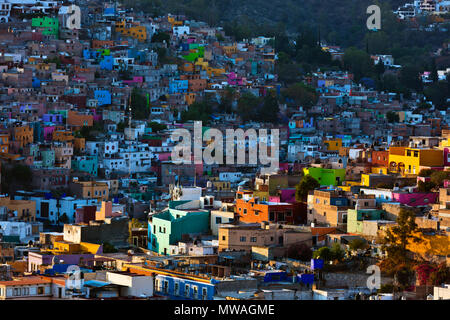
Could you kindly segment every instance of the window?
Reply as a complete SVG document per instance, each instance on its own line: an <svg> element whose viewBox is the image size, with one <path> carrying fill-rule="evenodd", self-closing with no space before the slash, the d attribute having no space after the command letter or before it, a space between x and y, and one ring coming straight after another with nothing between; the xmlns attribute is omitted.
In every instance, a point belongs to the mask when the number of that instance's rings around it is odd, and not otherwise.
<svg viewBox="0 0 450 320"><path fill-rule="evenodd" d="M189 284L186 284L185 287L185 297L189 297L189 291L190 287Z"/></svg>
<svg viewBox="0 0 450 320"><path fill-rule="evenodd" d="M39 295L45 294L44 293L44 287L38 287L38 290L37 291Z"/></svg>
<svg viewBox="0 0 450 320"><path fill-rule="evenodd" d="M174 295L179 295L179 284L180 283L176 282L174 284Z"/></svg>
<svg viewBox="0 0 450 320"><path fill-rule="evenodd" d="M198 298L198 288L197 286L193 286L193 293L194 299Z"/></svg>
<svg viewBox="0 0 450 320"><path fill-rule="evenodd" d="M270 221L274 221L275 220L275 216L274 212L269 212L269 219Z"/></svg>
<svg viewBox="0 0 450 320"><path fill-rule="evenodd" d="M207 298L207 288L202 288L202 300L206 300Z"/></svg>
<svg viewBox="0 0 450 320"><path fill-rule="evenodd" d="M241 236L240 238L240 242L246 242L246 237L245 236Z"/></svg>
<svg viewBox="0 0 450 320"><path fill-rule="evenodd" d="M225 241L226 240L226 236L222 236L222 240Z"/></svg>
<svg viewBox="0 0 450 320"><path fill-rule="evenodd" d="M257 242L257 237L251 237L250 240L250 242Z"/></svg>
<svg viewBox="0 0 450 320"><path fill-rule="evenodd" d="M222 223L222 218L220 217L216 217L216 224L218 224Z"/></svg>

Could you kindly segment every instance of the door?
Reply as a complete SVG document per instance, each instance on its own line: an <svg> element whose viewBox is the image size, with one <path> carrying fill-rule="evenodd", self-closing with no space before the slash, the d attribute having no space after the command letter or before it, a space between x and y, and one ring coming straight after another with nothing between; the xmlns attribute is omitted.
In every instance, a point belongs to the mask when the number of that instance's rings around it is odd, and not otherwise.
<svg viewBox="0 0 450 320"><path fill-rule="evenodd" d="M44 218L48 218L49 210L49 203L47 202L41 202L41 207L40 216Z"/></svg>

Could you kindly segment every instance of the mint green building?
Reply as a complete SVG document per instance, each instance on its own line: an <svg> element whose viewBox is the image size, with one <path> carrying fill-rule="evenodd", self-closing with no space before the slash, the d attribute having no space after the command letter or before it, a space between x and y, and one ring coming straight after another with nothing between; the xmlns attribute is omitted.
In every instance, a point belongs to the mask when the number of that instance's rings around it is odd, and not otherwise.
<svg viewBox="0 0 450 320"><path fill-rule="evenodd" d="M347 209L347 232L350 233L364 234L363 222L366 220L380 220L384 219L384 211L376 209Z"/></svg>
<svg viewBox="0 0 450 320"><path fill-rule="evenodd" d="M304 174L307 175L309 174L311 176L320 183L321 186L340 186L345 179L346 171L345 169L328 169L317 167L311 167L309 168L304 168Z"/></svg>
<svg viewBox="0 0 450 320"><path fill-rule="evenodd" d="M43 35L52 35L58 38L59 30L59 22L57 18L43 17L39 17L41 18L32 18L32 27L41 29Z"/></svg>
<svg viewBox="0 0 450 320"><path fill-rule="evenodd" d="M55 151L53 150L44 150L40 151L42 162L42 167L53 167L55 164Z"/></svg>
<svg viewBox="0 0 450 320"><path fill-rule="evenodd" d="M182 234L193 234L208 233L210 229L209 225L210 215L210 211L199 209L186 209L180 210L176 208L191 201L171 201L169 204L169 208L162 212L151 217L149 222L148 233L148 249L158 253L166 255L170 254L169 246L177 244L177 242L182 240Z"/></svg>
<svg viewBox="0 0 450 320"><path fill-rule="evenodd" d="M92 175L93 176L97 176L98 172L98 160L97 156L80 156L73 159L72 158L71 166L73 170L78 171L86 172Z"/></svg>

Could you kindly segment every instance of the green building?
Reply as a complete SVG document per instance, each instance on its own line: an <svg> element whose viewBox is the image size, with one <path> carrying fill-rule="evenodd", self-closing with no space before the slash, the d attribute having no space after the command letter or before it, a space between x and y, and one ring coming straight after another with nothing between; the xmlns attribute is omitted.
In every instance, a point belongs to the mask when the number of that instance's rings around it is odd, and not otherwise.
<svg viewBox="0 0 450 320"><path fill-rule="evenodd" d="M317 167L311 167L309 168L304 168L304 174L307 175L309 174L311 176L320 183L321 186L340 186L345 179L346 171L345 169L328 169Z"/></svg>
<svg viewBox="0 0 450 320"><path fill-rule="evenodd" d="M93 176L97 176L98 170L98 158L95 156L78 156L80 157L75 157L72 161L71 166L73 170L78 171L86 172L92 175Z"/></svg>
<svg viewBox="0 0 450 320"><path fill-rule="evenodd" d="M42 34L48 36L48 35L52 35L58 38L59 30L59 22L57 18L43 17L39 17L41 18L32 18L32 27L37 28L42 31Z"/></svg>
<svg viewBox="0 0 450 320"><path fill-rule="evenodd" d="M148 249L161 254L170 254L169 246L177 244L177 242L182 240L182 234L194 234L207 233L210 229L209 225L210 213L208 210L196 209L175 209L191 201L171 201L169 204L169 208L162 212L152 216L149 222L148 233Z"/></svg>
<svg viewBox="0 0 450 320"><path fill-rule="evenodd" d="M197 60L199 58L203 58L204 56L205 47L201 46L200 46L197 44L190 44L189 47L190 50L196 50L192 52L191 52L187 55L183 56L184 59L188 61L193 62Z"/></svg>
<svg viewBox="0 0 450 320"><path fill-rule="evenodd" d="M53 167L55 163L55 154L54 150L42 150L40 152L42 160L42 167Z"/></svg>
<svg viewBox="0 0 450 320"><path fill-rule="evenodd" d="M351 233L364 234L363 225L364 220L380 220L384 219L384 211L376 209L347 209L347 232Z"/></svg>

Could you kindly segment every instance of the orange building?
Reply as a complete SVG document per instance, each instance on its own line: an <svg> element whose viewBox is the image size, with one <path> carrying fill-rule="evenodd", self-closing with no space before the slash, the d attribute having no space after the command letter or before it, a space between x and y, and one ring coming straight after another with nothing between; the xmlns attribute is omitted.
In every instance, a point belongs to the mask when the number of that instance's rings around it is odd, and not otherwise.
<svg viewBox="0 0 450 320"><path fill-rule="evenodd" d="M207 87L207 81L206 79L202 79L199 74L192 74L188 75L182 75L180 76L180 80L188 80L188 90L192 92L196 92L205 90Z"/></svg>
<svg viewBox="0 0 450 320"><path fill-rule="evenodd" d="M0 135L0 153L8 153L9 151L9 134L7 133L3 133L1 134Z"/></svg>
<svg viewBox="0 0 450 320"><path fill-rule="evenodd" d="M68 131L64 129L60 129L62 130L54 130L52 135L52 139L53 141L64 142L72 142L74 139L74 135L73 137L72 131Z"/></svg>
<svg viewBox="0 0 450 320"><path fill-rule="evenodd" d="M306 214L306 207L304 211L300 203L284 203L260 201L259 197L254 197L252 193L238 191L236 195L237 196L236 203L236 212L239 217L239 220L246 223L260 223L266 221L272 223L277 223L298 224L302 222L302 210Z"/></svg>
<svg viewBox="0 0 450 320"><path fill-rule="evenodd" d="M15 141L19 141L20 143L20 147L22 148L27 145L31 143L33 143L34 139L33 132L33 128L27 126L24 126L20 127L15 127L14 130L14 137Z"/></svg>
<svg viewBox="0 0 450 320"><path fill-rule="evenodd" d="M93 126L93 116L88 114L84 114L74 111L69 111L68 114L67 120L67 124L73 126L81 126L79 127L86 126Z"/></svg>
<svg viewBox="0 0 450 320"><path fill-rule="evenodd" d="M85 138L75 138L74 141L74 150L84 152L85 150Z"/></svg>
<svg viewBox="0 0 450 320"><path fill-rule="evenodd" d="M372 151L372 157L371 155L373 165L378 166L388 167L389 163L389 151L385 150L381 150L383 151Z"/></svg>

